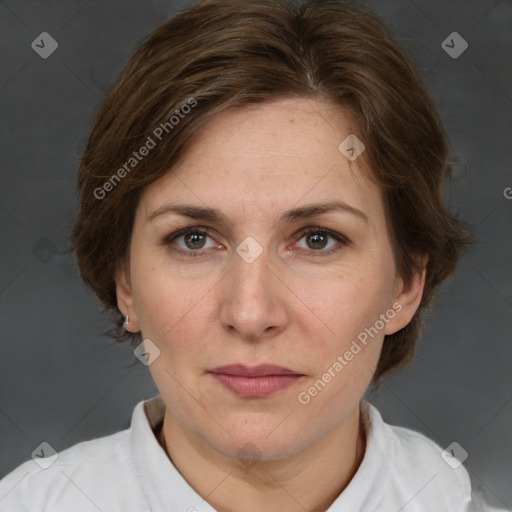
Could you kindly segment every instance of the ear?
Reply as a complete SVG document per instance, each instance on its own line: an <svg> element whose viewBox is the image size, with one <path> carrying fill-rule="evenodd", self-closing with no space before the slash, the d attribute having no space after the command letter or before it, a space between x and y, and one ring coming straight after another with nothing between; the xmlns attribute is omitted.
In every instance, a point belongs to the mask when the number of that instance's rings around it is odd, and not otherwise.
<svg viewBox="0 0 512 512"><path fill-rule="evenodd" d="M425 255L416 259L417 263L421 266L421 270L415 273L409 285L405 287L402 278L398 276L395 281L395 294L393 304L393 308L397 314L386 324L385 333L387 335L393 334L408 325L420 305L424 289L426 274L426 266L428 262L428 256Z"/></svg>
<svg viewBox="0 0 512 512"><path fill-rule="evenodd" d="M140 330L134 305L134 301L128 265L123 265L118 271L116 275L116 287L117 303L119 311L125 316L129 316L129 324L124 327L127 331L133 332L137 332Z"/></svg>

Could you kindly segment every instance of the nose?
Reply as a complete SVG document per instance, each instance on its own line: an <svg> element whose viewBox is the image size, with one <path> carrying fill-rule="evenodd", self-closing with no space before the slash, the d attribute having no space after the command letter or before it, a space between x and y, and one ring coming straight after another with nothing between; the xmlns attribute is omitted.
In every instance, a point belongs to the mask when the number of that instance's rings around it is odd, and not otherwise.
<svg viewBox="0 0 512 512"><path fill-rule="evenodd" d="M287 290L272 267L268 251L264 250L253 262L248 262L235 253L233 259L233 267L224 280L223 294L220 315L220 320L223 327L245 341L256 342L276 336L284 330L288 321L289 313L285 299Z"/></svg>

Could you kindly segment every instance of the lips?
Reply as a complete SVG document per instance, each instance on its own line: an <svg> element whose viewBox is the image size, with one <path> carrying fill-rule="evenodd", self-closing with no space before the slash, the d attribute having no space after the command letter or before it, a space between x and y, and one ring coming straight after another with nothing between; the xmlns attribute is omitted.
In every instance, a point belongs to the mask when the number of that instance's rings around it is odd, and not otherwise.
<svg viewBox="0 0 512 512"><path fill-rule="evenodd" d="M251 367L237 364L218 367L208 372L221 384L232 392L240 396L248 398L261 398L277 392L286 388L292 385L305 376L290 369L273 365L262 365Z"/></svg>
<svg viewBox="0 0 512 512"><path fill-rule="evenodd" d="M210 373L232 375L236 376L255 377L279 375L302 375L290 369L273 365L259 365L255 367L250 367L238 364L233 365L229 365L218 367L210 371Z"/></svg>

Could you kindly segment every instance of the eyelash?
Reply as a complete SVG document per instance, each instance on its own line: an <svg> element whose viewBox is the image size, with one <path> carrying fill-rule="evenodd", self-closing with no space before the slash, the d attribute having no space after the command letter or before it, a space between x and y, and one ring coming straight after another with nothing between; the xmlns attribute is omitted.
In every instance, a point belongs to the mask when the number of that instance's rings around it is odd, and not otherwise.
<svg viewBox="0 0 512 512"><path fill-rule="evenodd" d="M301 231L297 242L306 236L313 234L318 234L331 237L343 246L349 246L350 242L346 237L340 234L322 227L308 227ZM176 231L165 238L162 245L170 246L177 238L189 234L195 234L203 236L210 236L211 231L207 228L190 227ZM340 247L324 250L309 250L314 257L324 257L340 250ZM178 252L182 255L187 256L196 257L205 255L209 249L198 251L189 251L181 249L172 249L177 252Z"/></svg>

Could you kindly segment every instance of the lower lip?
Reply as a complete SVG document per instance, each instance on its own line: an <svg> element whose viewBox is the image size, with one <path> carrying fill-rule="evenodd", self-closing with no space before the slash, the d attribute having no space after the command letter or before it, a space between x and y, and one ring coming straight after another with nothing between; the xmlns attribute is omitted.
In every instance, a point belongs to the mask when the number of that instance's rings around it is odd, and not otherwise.
<svg viewBox="0 0 512 512"><path fill-rule="evenodd" d="M239 376L225 374L221 374L211 373L220 383L233 392L244 397L262 397L267 396L284 389L292 385L303 377L300 375L271 375L255 377Z"/></svg>

